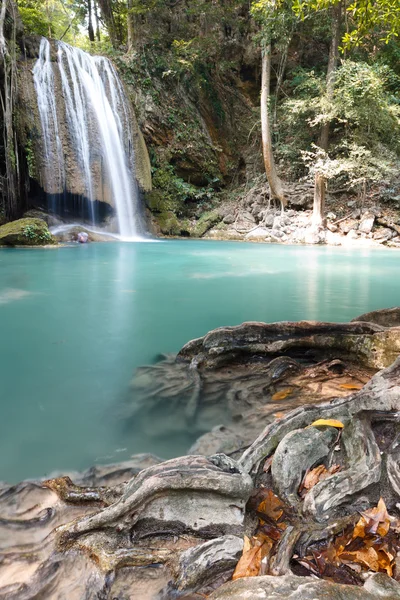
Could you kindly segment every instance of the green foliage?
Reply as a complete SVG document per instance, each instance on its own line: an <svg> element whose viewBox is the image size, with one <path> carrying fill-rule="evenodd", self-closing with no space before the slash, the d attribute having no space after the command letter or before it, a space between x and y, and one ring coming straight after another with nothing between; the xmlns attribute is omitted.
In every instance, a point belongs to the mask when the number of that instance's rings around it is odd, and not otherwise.
<svg viewBox="0 0 400 600"><path fill-rule="evenodd" d="M199 188L191 184L186 182L181 178L176 175L173 165L166 164L161 167L152 169L152 179L155 190L162 193L162 203L159 209L173 211L177 214L182 216L185 212L185 202L192 202L201 203L212 199L214 192L213 187L205 188Z"/></svg>
<svg viewBox="0 0 400 600"><path fill-rule="evenodd" d="M26 143L25 146L25 155L27 162L28 168L28 172L30 177L33 178L35 177L35 158L33 144L31 139L29 138Z"/></svg>
<svg viewBox="0 0 400 600"><path fill-rule="evenodd" d="M53 243L53 237L48 230L44 230L40 228L35 225L28 224L23 227L22 230L23 235L27 238L33 243L37 244L38 243Z"/></svg>
<svg viewBox="0 0 400 600"><path fill-rule="evenodd" d="M398 0L355 0L346 6L347 17L352 28L344 33L343 40L344 47L348 48L361 45L371 33L376 33L380 41L386 43L397 36L400 29L400 12ZM319 11L323 11L338 3L338 0L292 0L293 12L304 19L308 14Z"/></svg>

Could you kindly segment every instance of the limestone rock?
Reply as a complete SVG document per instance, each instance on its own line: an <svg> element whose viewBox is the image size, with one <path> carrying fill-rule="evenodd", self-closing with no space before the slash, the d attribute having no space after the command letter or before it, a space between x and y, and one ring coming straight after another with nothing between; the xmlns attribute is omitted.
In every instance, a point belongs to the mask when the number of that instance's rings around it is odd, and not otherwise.
<svg viewBox="0 0 400 600"><path fill-rule="evenodd" d="M382 309L365 313L351 320L351 322L355 322L362 321L368 322L375 323L384 327L400 327L400 308L398 307Z"/></svg>
<svg viewBox="0 0 400 600"><path fill-rule="evenodd" d="M389 240L396 235L396 233L390 229L386 227L381 227L377 229L373 235L373 239L382 242L388 241Z"/></svg>
<svg viewBox="0 0 400 600"><path fill-rule="evenodd" d="M339 223L339 227L341 232L345 234L349 233L349 231L358 229L358 220L354 219L347 219Z"/></svg>
<svg viewBox="0 0 400 600"><path fill-rule="evenodd" d="M349 231L346 236L346 239L351 240L357 239L358 237L358 233L353 229Z"/></svg>
<svg viewBox="0 0 400 600"><path fill-rule="evenodd" d="M253 239L254 240L264 240L269 233L269 232L265 227L259 226L257 228L251 231L245 235L245 239L249 240Z"/></svg>
<svg viewBox="0 0 400 600"><path fill-rule="evenodd" d="M370 214L366 213L368 214L364 214L359 226L358 230L363 233L367 234L371 233L372 230L375 222L375 216L374 214Z"/></svg>
<svg viewBox="0 0 400 600"><path fill-rule="evenodd" d="M0 226L0 245L13 246L25 245L28 246L42 246L57 243L55 239L50 232L45 221L35 218L23 218Z"/></svg>
<svg viewBox="0 0 400 600"><path fill-rule="evenodd" d="M274 223L275 217L273 213L268 213L264 218L264 219L263 223L265 227L272 228Z"/></svg>
<svg viewBox="0 0 400 600"><path fill-rule="evenodd" d="M223 222L226 224L233 224L235 221L235 217L232 213L228 213L223 219Z"/></svg>
<svg viewBox="0 0 400 600"><path fill-rule="evenodd" d="M349 585L337 584L310 577L300 577L293 575L286 575L282 577L266 576L239 579L222 586L209 596L210 600L321 600L375 600L379 597L383 600L400 600L400 584L387 576L382 574L371 575L371 577L362 588Z"/></svg>

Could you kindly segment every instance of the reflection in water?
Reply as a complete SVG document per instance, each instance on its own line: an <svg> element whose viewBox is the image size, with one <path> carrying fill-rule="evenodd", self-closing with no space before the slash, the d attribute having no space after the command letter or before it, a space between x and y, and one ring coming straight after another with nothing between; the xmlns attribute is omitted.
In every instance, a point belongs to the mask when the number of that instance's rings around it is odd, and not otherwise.
<svg viewBox="0 0 400 600"><path fill-rule="evenodd" d="M386 250L361 250L189 241L172 241L155 244L91 244L47 250L0 250L0 328L4 342L0 346L0 456L0 479L17 480L27 477L46 475L57 469L83 469L98 460L120 460L133 453L151 451L167 457L184 452L190 441L184 434L171 437L163 437L163 417L155 415L154 428L161 433L154 440L134 420L125 425L120 419L121 407L128 394L133 370L140 365L151 363L157 354L176 352L186 342L218 326L232 325L251 320L267 321L311 319L345 321L370 310L400 304L400 282L398 278L398 252Z"/></svg>

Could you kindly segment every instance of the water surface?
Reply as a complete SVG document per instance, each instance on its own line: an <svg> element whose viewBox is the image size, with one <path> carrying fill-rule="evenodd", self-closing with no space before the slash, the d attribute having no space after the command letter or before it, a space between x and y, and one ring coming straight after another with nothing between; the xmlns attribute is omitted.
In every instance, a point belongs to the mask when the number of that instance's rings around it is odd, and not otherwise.
<svg viewBox="0 0 400 600"><path fill-rule="evenodd" d="M399 253L393 250L373 249L346 249L185 240L153 243L104 243L45 249L1 249L0 255L0 480L16 481L26 477L46 476L57 470L82 469L96 463L114 462L128 458L133 453L149 451L168 457L184 452L191 441L183 434L180 438L148 439L133 422L128 428L119 417L121 404L126 397L134 367L154 361L156 354L175 352L187 341L219 326L239 324L247 320L267 321L308 319L346 321L366 311L400 304Z"/></svg>

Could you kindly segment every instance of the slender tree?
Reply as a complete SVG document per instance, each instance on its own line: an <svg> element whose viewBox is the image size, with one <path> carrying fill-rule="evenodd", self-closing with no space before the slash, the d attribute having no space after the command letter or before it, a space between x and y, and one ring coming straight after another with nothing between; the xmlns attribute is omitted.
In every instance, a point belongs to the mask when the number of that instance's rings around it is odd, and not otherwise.
<svg viewBox="0 0 400 600"><path fill-rule="evenodd" d="M332 26L332 34L328 62L326 81L326 100L329 105L332 101L334 93L335 79L335 72L337 67L339 54L339 46L341 30L342 12L342 3L341 1L331 8ZM316 172L315 176L314 197L312 223L315 228L320 228L325 226L325 206L326 180L322 173ZM329 147L329 138L330 124L327 120L322 127L320 136L319 145L326 153Z"/></svg>
<svg viewBox="0 0 400 600"><path fill-rule="evenodd" d="M261 93L261 122L262 144L264 164L267 177L270 188L271 197L279 200L281 204L282 210L286 206L287 202L283 191L282 184L277 172L272 147L271 125L270 112L270 89L271 67L271 43L269 43L266 48L262 50L262 70Z"/></svg>

